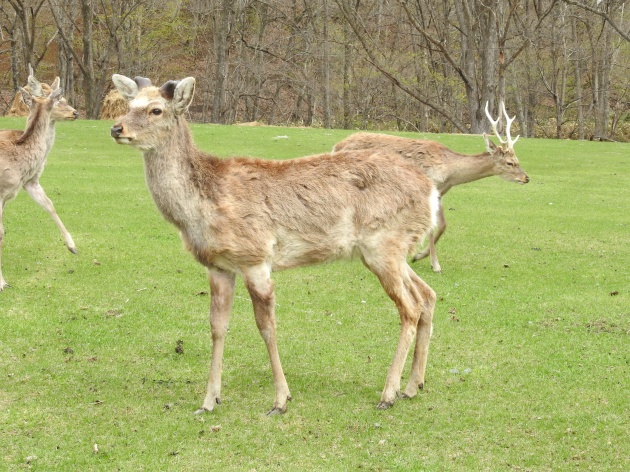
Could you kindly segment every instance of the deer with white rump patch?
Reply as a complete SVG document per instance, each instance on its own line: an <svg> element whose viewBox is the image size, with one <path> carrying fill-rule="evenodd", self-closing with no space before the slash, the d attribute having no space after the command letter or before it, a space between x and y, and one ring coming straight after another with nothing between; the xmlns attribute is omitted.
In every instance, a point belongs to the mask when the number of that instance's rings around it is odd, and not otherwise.
<svg viewBox="0 0 630 472"><path fill-rule="evenodd" d="M67 247L72 253L77 254L75 243L60 219L51 200L47 196L39 182L45 166L47 156L53 145L55 138L55 122L62 120L75 120L79 114L63 99L58 77L49 87L51 91L47 94L39 81L34 77L31 69L28 79L28 89L21 89L22 95L30 110L25 131L1 129L0 134L0 292L8 286L1 273L1 260L4 231L2 220L5 204L15 197L22 187L33 200L49 213L60 231Z"/></svg>
<svg viewBox="0 0 630 472"><path fill-rule="evenodd" d="M436 296L434 292L407 264L406 257L434 225L438 206L438 193L429 179L418 169L393 154L373 150L312 156L283 161L240 158L220 159L195 148L185 116L195 90L195 78L167 82L160 88L152 86L148 79L113 75L113 83L129 103L129 112L110 129L116 142L133 146L143 151L146 181L157 207L166 219L178 228L186 247L208 271L211 292L210 323L213 343L207 394L199 412L213 410L220 401L223 352L234 292L236 274L242 276L253 303L255 321L267 348L275 386L275 400L269 414L284 413L291 397L278 354L274 308L274 285L270 272L356 256L376 275L388 295L396 303L401 319L400 340L377 408L391 407L399 394L402 369L415 336L415 348L409 381L403 394L412 398L423 385Z"/></svg>
<svg viewBox="0 0 630 472"><path fill-rule="evenodd" d="M529 183L529 178L520 165L513 148L518 138L511 139L510 128L514 118L509 118L503 101L501 107L506 120L506 140L502 138L496 128L502 116L494 120L489 112L487 102L485 110L495 135L501 144L496 146L485 134L483 135L486 145L486 152L475 155L459 154L434 141L407 138L382 134L362 132L353 134L333 147L333 152L368 149L393 151L421 168L434 183L442 197L454 186L496 175L508 181L524 184ZM441 272L441 267L438 260L435 245L446 229L446 222L442 203L440 204L437 229L430 232L428 246L412 258L414 262L430 255L431 267L436 272Z"/></svg>

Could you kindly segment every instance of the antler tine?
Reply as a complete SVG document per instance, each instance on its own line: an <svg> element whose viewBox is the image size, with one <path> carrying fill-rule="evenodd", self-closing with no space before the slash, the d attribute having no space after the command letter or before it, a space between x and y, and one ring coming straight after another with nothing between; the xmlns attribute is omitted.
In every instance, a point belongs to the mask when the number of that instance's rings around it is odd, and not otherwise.
<svg viewBox="0 0 630 472"><path fill-rule="evenodd" d="M29 76L34 76L34 73L32 65L29 62L28 68L29 72Z"/></svg>
<svg viewBox="0 0 630 472"><path fill-rule="evenodd" d="M510 118L507 113L504 101L501 101L501 105L502 111L506 119L506 134L507 142L509 149L513 149L514 145L520 136L519 134L514 140L512 140L510 131L511 125L516 117Z"/></svg>
<svg viewBox="0 0 630 472"><path fill-rule="evenodd" d="M486 103L485 110L486 115L491 124L493 132L501 144L505 144L506 142L501 137L498 131L497 126L500 121L501 117L499 114L499 117L495 120L493 119L488 109L489 104L488 100Z"/></svg>

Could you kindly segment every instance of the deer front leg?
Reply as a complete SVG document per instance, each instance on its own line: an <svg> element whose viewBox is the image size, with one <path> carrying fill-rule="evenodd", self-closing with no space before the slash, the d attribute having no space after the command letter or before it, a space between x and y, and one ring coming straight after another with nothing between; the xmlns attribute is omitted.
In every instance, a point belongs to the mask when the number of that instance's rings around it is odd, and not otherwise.
<svg viewBox="0 0 630 472"><path fill-rule="evenodd" d="M221 380L225 339L234 297L235 275L231 273L215 270L209 270L209 280L211 293L210 316L210 320L212 339L212 355L211 364L206 396L202 406L196 413L200 413L213 410L216 404L220 404Z"/></svg>
<svg viewBox="0 0 630 472"><path fill-rule="evenodd" d="M1 263L2 255L2 250L4 235L4 229L2 221L3 214L3 210L4 202L0 202L0 291L2 291L9 286L7 282L4 279L2 275L2 267Z"/></svg>
<svg viewBox="0 0 630 472"><path fill-rule="evenodd" d="M65 244L70 251L74 254L78 253L74 242L70 234L66 229L58 215L51 200L49 199L38 181L30 181L25 184L24 188L34 201L44 209L53 219L61 233Z"/></svg>
<svg viewBox="0 0 630 472"><path fill-rule="evenodd" d="M273 407L266 415L284 414L287 409L287 402L291 400L291 397L281 364L277 346L276 332L274 284L270 277L270 270L268 266L262 265L251 269L245 274L245 283L252 301L257 326L267 348L273 374L275 389L275 398Z"/></svg>

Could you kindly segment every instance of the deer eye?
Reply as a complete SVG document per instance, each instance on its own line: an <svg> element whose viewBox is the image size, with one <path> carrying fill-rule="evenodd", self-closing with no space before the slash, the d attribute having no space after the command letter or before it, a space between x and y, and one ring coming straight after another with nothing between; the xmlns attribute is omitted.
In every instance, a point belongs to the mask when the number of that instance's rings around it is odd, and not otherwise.
<svg viewBox="0 0 630 472"><path fill-rule="evenodd" d="M156 116L158 116L162 114L162 110L158 108L153 108L150 113Z"/></svg>

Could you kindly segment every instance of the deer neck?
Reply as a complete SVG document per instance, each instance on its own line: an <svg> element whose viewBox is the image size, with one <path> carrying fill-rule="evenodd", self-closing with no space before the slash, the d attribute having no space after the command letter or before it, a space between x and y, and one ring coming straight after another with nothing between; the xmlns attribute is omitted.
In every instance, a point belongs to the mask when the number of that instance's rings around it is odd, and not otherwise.
<svg viewBox="0 0 630 472"><path fill-rule="evenodd" d="M445 185L440 189L443 194L453 186L462 184L474 181L494 175L494 161L491 154L486 153L475 155L465 155L455 154L452 159L452 164L447 177L444 182Z"/></svg>
<svg viewBox="0 0 630 472"><path fill-rule="evenodd" d="M46 148L45 157L47 157L54 143L56 134L56 130L55 127L56 121L52 119L50 119L46 133Z"/></svg>
<svg viewBox="0 0 630 472"><path fill-rule="evenodd" d="M43 106L35 105L33 112L29 114L25 130L21 136L17 141L18 144L22 144L45 143L49 134L51 122L50 117L50 113L45 110ZM54 127L53 129L53 140L54 138Z"/></svg>
<svg viewBox="0 0 630 472"><path fill-rule="evenodd" d="M28 180L40 174L46 160L46 157L51 147L54 140L54 128L52 136L50 133L50 113L45 110L43 106L36 106L29 116L25 130L20 137L16 140L16 144L22 149L21 154L22 175Z"/></svg>
<svg viewBox="0 0 630 472"><path fill-rule="evenodd" d="M183 232L188 232L189 226L199 219L199 212L201 204L201 196L194 184L196 172L194 162L201 153L194 145L190 131L185 121L180 118L175 126L169 130L169 136L155 149L144 151L145 174L147 185L156 205L166 220L170 222Z"/></svg>

